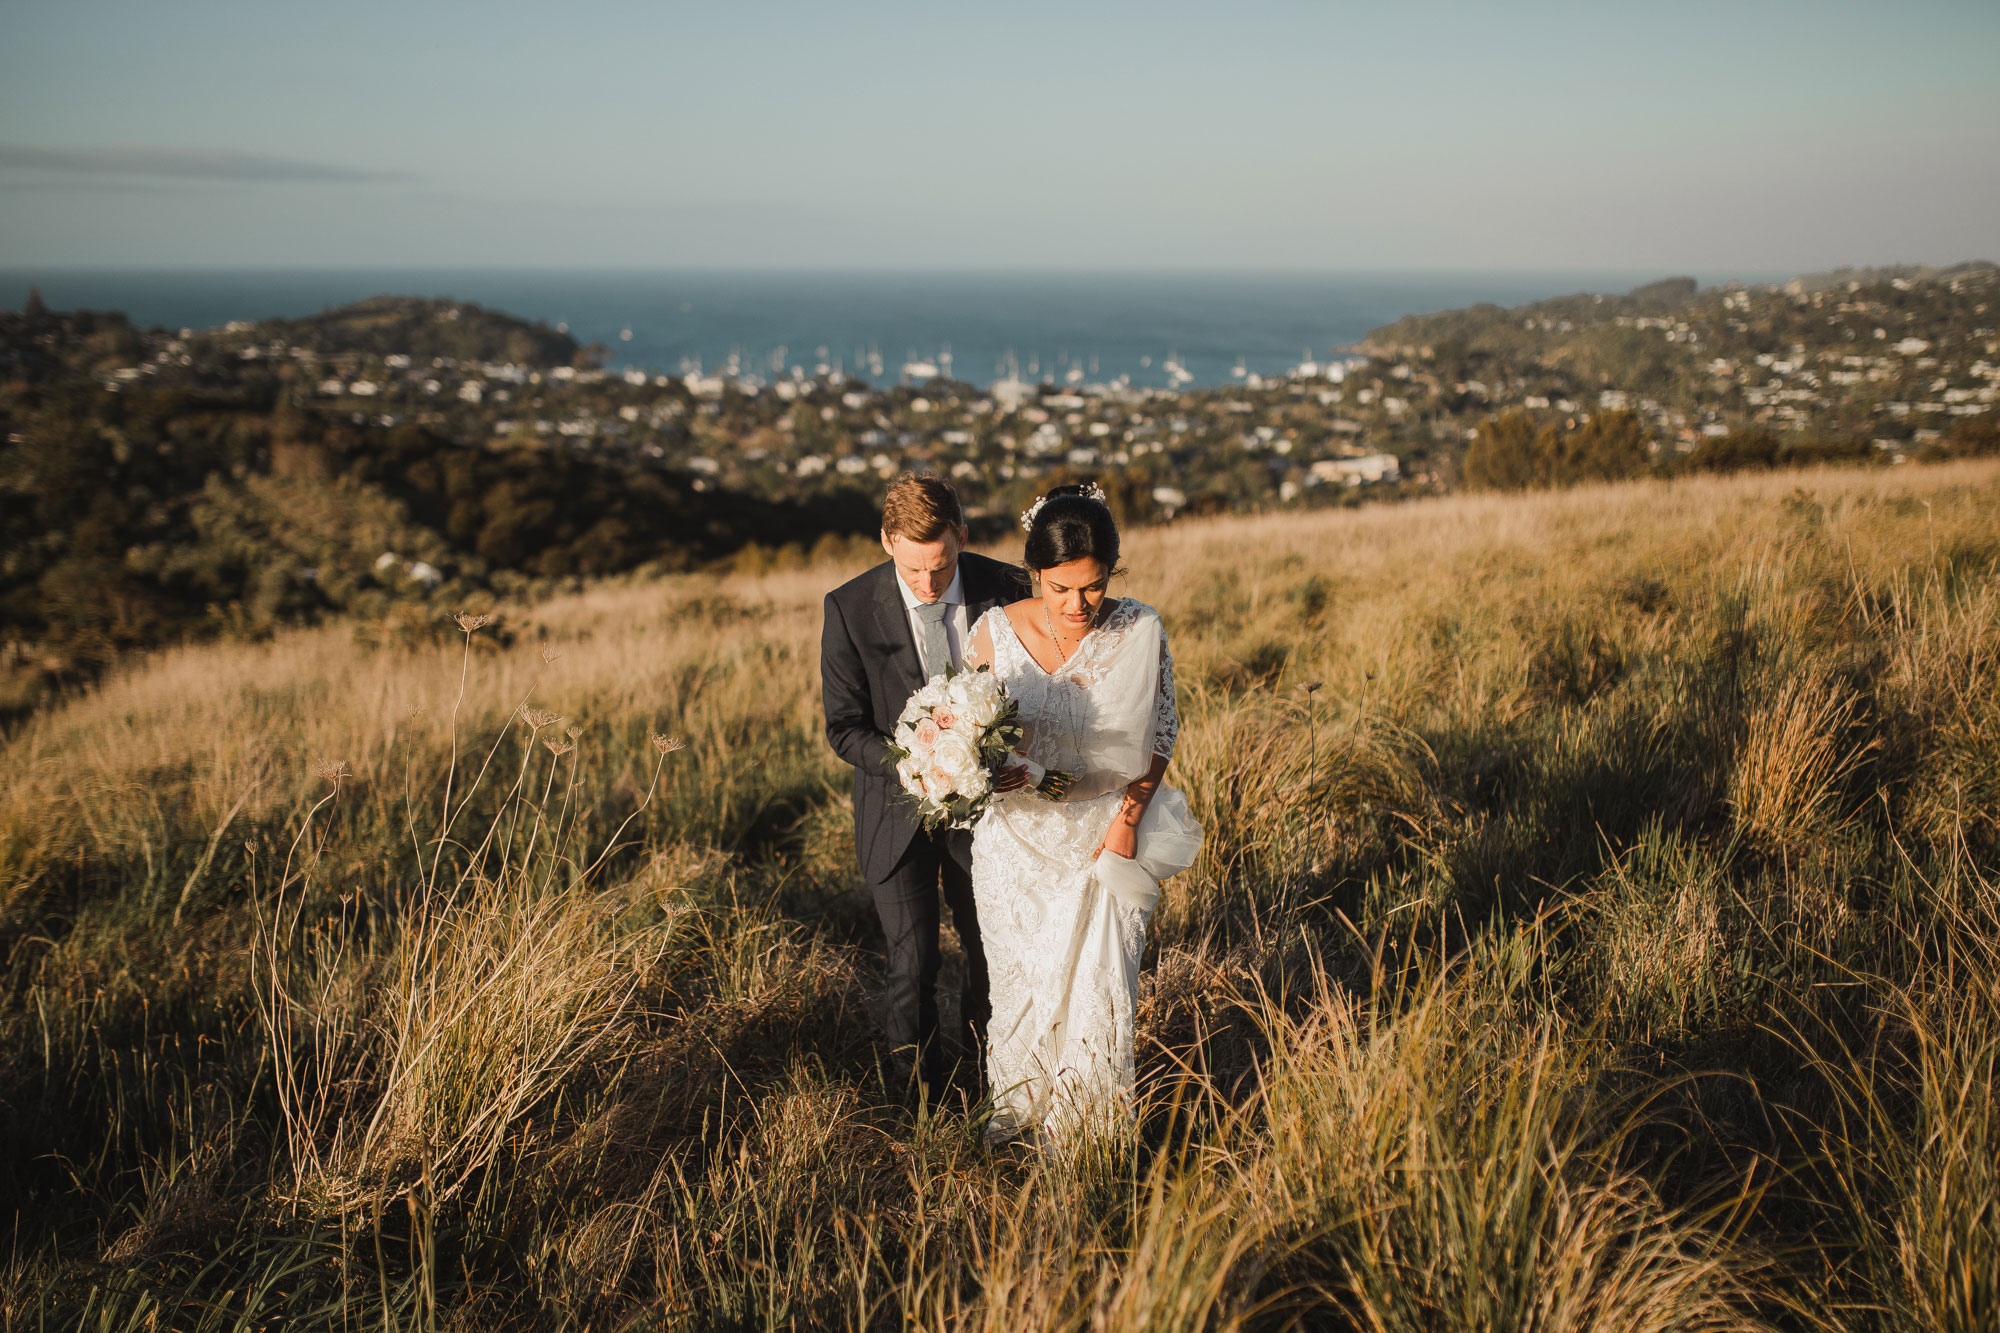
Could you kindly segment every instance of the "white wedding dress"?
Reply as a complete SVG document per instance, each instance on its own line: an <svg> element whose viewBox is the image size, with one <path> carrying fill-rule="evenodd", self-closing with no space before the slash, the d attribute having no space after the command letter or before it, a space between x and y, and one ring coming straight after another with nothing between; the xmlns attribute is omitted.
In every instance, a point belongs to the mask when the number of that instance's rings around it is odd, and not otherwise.
<svg viewBox="0 0 2000 1333"><path fill-rule="evenodd" d="M1129 783L1147 772L1155 755L1171 757L1177 737L1172 663L1160 618L1150 606L1122 598L1057 670L1048 673L1030 657L1002 608L987 612L972 635L1018 705L1029 760L1077 775L1067 799L1057 802L1026 790L998 795L974 828L972 887L992 986L987 1072L995 1106L989 1134L1002 1139L1035 1127L1060 1136L1084 1127L1111 1127L1130 1115L1139 961L1162 879L1192 864L1202 836L1180 791L1161 785L1139 827L1134 859L1099 850Z"/></svg>

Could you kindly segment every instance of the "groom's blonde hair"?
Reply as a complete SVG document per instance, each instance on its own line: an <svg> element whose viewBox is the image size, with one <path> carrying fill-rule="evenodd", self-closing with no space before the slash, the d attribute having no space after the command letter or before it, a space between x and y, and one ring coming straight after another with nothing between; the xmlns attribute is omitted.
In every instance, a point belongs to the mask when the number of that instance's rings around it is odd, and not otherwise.
<svg viewBox="0 0 2000 1333"><path fill-rule="evenodd" d="M881 527L885 537L899 536L911 541L926 543L937 541L948 531L958 532L966 526L962 506L954 489L941 476L905 473L890 489L885 498Z"/></svg>

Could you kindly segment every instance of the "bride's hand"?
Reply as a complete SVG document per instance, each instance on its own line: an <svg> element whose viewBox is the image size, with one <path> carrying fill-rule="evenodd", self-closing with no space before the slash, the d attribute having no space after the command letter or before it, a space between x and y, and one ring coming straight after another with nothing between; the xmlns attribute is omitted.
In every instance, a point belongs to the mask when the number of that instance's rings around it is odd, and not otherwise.
<svg viewBox="0 0 2000 1333"><path fill-rule="evenodd" d="M1021 764L1010 764L999 769L995 774L993 780L993 790L997 793L1004 793L1023 789L1029 785L1031 776L1029 768Z"/></svg>
<svg viewBox="0 0 2000 1333"><path fill-rule="evenodd" d="M1112 821L1099 851L1109 851L1120 858L1130 860L1136 856L1136 828L1122 819Z"/></svg>

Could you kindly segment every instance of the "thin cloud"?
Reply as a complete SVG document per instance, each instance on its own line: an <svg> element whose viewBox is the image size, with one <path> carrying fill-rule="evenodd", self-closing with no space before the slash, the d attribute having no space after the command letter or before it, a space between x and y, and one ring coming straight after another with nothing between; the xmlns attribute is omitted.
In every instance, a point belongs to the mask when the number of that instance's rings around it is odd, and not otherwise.
<svg viewBox="0 0 2000 1333"><path fill-rule="evenodd" d="M336 164L250 153L131 144L92 148L63 148L0 144L0 170L34 170L102 177L138 177L239 182L306 183L390 183L416 179L408 173L363 169Z"/></svg>

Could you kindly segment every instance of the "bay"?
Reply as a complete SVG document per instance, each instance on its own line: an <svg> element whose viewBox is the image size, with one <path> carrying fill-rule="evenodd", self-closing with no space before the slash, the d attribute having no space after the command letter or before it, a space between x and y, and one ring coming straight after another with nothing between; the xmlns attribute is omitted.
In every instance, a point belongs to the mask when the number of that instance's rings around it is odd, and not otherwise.
<svg viewBox="0 0 2000 1333"><path fill-rule="evenodd" d="M1170 387L1169 359L1182 366L1181 383L1211 387L1250 374L1276 376L1302 360L1323 359L1400 316L1488 302L1510 305L1581 291L1620 292L1667 275L1654 271L1082 272L680 271L358 268L277 270L0 269L0 301L16 309L33 285L52 309L122 310L142 325L200 329L238 320L297 317L378 294L451 297L564 327L582 342L603 344L611 366L677 374L696 368L768 377L827 366L881 384L942 372L981 385L1012 371L1028 379ZM1772 281L1780 275L1734 275L1736 281Z"/></svg>

